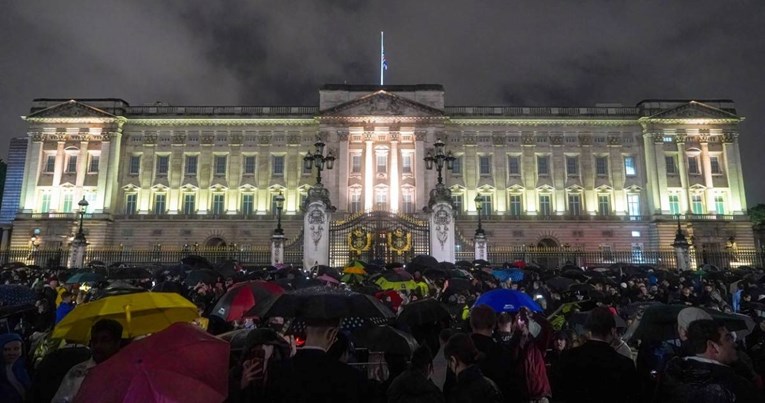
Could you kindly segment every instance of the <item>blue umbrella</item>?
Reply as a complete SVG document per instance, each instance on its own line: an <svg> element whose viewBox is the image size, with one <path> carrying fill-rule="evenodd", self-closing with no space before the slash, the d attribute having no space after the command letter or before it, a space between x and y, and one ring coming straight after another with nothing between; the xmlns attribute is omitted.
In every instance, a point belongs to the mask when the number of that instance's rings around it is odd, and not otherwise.
<svg viewBox="0 0 765 403"><path fill-rule="evenodd" d="M36 293L31 289L23 285L11 284L6 285L0 285L0 305L5 306L14 306L26 304L34 304L37 299Z"/></svg>
<svg viewBox="0 0 765 403"><path fill-rule="evenodd" d="M482 305L488 305L497 312L517 312L520 308L525 307L534 312L542 312L542 308L528 295L522 292L508 289L495 289L481 295L476 301L474 306Z"/></svg>
<svg viewBox="0 0 765 403"><path fill-rule="evenodd" d="M499 280L504 282L510 279L514 282L521 282L524 278L524 273L522 270L513 268L513 269L494 270L492 273L493 276Z"/></svg>

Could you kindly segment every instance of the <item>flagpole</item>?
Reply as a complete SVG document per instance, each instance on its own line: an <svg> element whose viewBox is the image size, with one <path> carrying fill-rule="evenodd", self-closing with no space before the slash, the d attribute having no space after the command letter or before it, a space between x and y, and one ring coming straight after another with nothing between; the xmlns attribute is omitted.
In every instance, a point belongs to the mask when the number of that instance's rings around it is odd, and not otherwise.
<svg viewBox="0 0 765 403"><path fill-rule="evenodd" d="M384 52L384 33L385 32L381 31L381 49L380 70L380 85L383 86L384 84L384 65L385 61Z"/></svg>

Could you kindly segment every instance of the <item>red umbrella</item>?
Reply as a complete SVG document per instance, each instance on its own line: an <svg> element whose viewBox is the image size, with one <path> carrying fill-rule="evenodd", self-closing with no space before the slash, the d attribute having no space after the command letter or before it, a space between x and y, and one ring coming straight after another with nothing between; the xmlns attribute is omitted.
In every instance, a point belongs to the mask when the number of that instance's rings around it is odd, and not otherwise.
<svg viewBox="0 0 765 403"><path fill-rule="evenodd" d="M99 364L97 369L90 372L84 381L74 401L79 402L145 402L176 402L195 403L222 402L228 397L228 373L229 343L205 332L191 324L178 322L164 330L142 339L136 340L109 359Z"/></svg>
<svg viewBox="0 0 765 403"><path fill-rule="evenodd" d="M386 300L386 297L390 297L391 303L391 307L394 312L396 312L403 301L403 300L398 292L394 290L389 290L385 291L382 291L375 293L375 297L382 301Z"/></svg>
<svg viewBox="0 0 765 403"><path fill-rule="evenodd" d="M261 280L256 280L252 281L244 282L234 284L218 301L210 313L227 321L241 320L247 311L254 307L258 302L266 298L280 295L284 293L284 289L280 286L274 283Z"/></svg>

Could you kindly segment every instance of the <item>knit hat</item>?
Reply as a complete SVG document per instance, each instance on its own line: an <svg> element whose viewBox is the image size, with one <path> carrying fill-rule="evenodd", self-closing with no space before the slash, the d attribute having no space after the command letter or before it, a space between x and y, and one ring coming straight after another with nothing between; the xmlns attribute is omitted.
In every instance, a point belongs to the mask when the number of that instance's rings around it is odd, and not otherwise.
<svg viewBox="0 0 765 403"><path fill-rule="evenodd" d="M7 333L3 334L0 334L0 348L4 347L7 344L11 342L16 341L23 342L21 336L16 333Z"/></svg>
<svg viewBox="0 0 765 403"><path fill-rule="evenodd" d="M681 310L677 316L677 320L678 326L684 329L688 329L689 325L693 322L697 320L710 320L712 319L711 315L702 309L695 307L688 307Z"/></svg>

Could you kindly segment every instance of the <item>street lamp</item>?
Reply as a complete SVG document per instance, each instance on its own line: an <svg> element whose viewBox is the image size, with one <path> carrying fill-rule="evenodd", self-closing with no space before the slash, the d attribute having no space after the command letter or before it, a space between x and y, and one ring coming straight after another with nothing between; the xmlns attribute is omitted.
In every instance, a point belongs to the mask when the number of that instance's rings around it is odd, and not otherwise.
<svg viewBox="0 0 765 403"><path fill-rule="evenodd" d="M285 198L281 191L275 197L274 199L277 212L277 227L274 231L274 235L284 235L284 232L281 225L281 216L284 204Z"/></svg>
<svg viewBox="0 0 765 403"><path fill-rule="evenodd" d="M85 213L89 204L84 195L82 199L77 203L80 208L79 215L80 215L79 228L77 233L74 239L81 240L85 240L83 229L83 221Z"/></svg>
<svg viewBox="0 0 765 403"><path fill-rule="evenodd" d="M457 158L453 156L451 151L444 153L445 143L439 139L434 143L435 153L432 151L428 151L427 155L424 159L426 163L426 169L431 171L434 167L434 162L438 173L438 182L439 186L443 182L442 175L442 170L445 165L448 170L454 170L454 160Z"/></svg>
<svg viewBox="0 0 765 403"><path fill-rule="evenodd" d="M304 161L304 166L306 170L310 170L316 167L317 169L317 176L316 178L317 184L321 184L321 172L325 169L329 170L333 169L334 162L336 158L330 150L325 157L324 153L325 143L320 139L314 144L315 148L315 152L313 154L309 151L303 159Z"/></svg>
<svg viewBox="0 0 765 403"><path fill-rule="evenodd" d="M478 227L475 233L476 236L479 237L485 236L485 232L482 227L482 214L481 214L483 207L483 203L484 199L479 193L474 200L478 216Z"/></svg>

